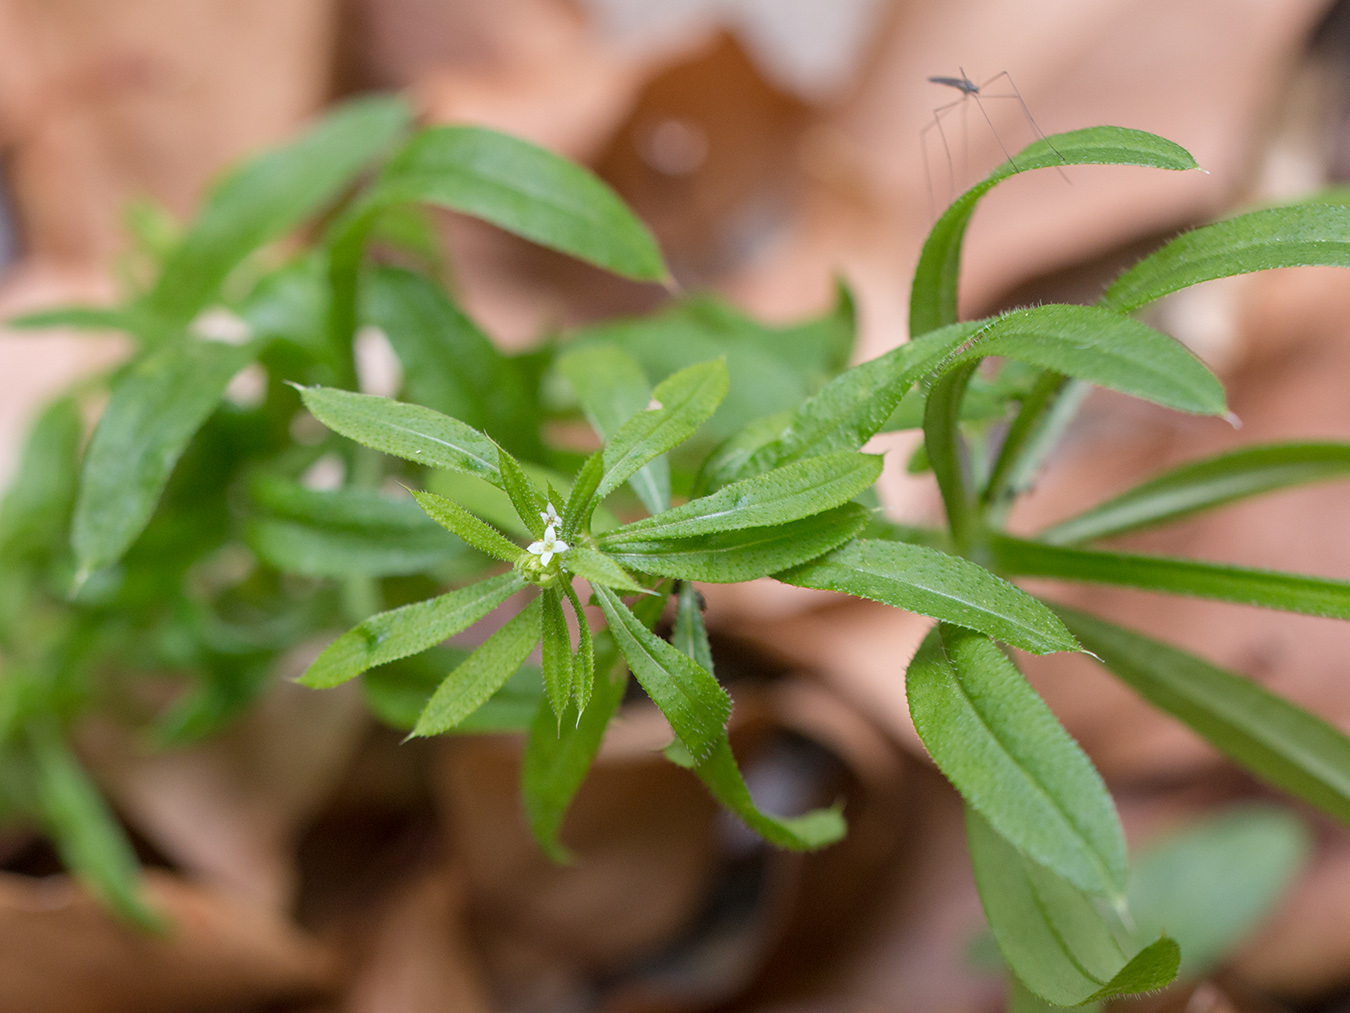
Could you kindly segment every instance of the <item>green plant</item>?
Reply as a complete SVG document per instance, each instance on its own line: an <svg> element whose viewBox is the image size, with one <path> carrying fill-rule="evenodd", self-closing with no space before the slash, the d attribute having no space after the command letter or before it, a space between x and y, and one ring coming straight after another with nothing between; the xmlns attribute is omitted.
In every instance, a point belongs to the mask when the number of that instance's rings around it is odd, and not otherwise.
<svg viewBox="0 0 1350 1013"><path fill-rule="evenodd" d="M57 310L21 322L123 328L139 341L135 355L103 379L109 402L82 455L77 392L41 418L0 521L0 643L7 669L0 696L3 806L45 823L71 867L120 910L144 920L129 849L66 745L65 731L82 712L116 699L136 673L191 672L194 687L154 723L165 744L209 733L250 704L284 653L317 634L355 622L314 661L301 681L321 688L359 677L377 714L414 734L523 729L525 814L543 849L561 859L563 817L633 676L671 723L670 760L692 770L721 802L772 843L801 850L829 845L846 830L838 807L783 819L759 810L739 773L724 730L732 702L716 680L694 583L763 578L866 597L938 619L906 675L913 721L935 761L967 801L971 860L1002 957L1028 992L1062 1006L1161 987L1178 973L1177 944L1127 929L1127 850L1113 803L1096 770L1004 653L1088 650L1136 690L1263 778L1350 821L1350 739L1237 675L1104 620L1039 601L1006 578L1048 574L1350 619L1350 583L1085 548L1083 544L1296 483L1346 475L1350 445L1305 444L1252 448L1180 468L1029 540L1005 534L1002 519L1070 418L1080 384L1094 383L1189 413L1226 414L1221 383L1182 346L1129 314L1183 286L1264 267L1350 263L1350 209L1314 204L1261 211L1186 233L1123 274L1096 306L1047 305L965 323L955 313L963 234L981 195L1015 172L1089 162L1194 169L1184 149L1141 131L1094 127L1035 143L957 200L934 226L914 275L909 343L847 370L853 315L847 292L824 318L774 332L710 298L688 298L650 317L598 326L524 356L502 356L435 281L437 251L414 205L449 206L633 279L663 281L666 269L647 231L600 181L557 157L490 131L455 126L412 132L402 104L377 98L340 109L291 146L253 161L222 181L195 224L171 243L142 243L140 273L151 280L113 311ZM901 527L876 517L870 492L881 462L861 449L876 432L919 425L947 513L944 531ZM404 402L359 392L353 344L363 324L380 327L405 367ZM529 602L471 653L438 646L523 591ZM545 422L580 412L603 443L589 456L549 440ZM201 340L191 324L213 306L227 306L246 326L241 344ZM270 244L324 211L313 246L282 260ZM339 489L309 489L301 478L322 458L342 464ZM261 371L252 403L225 396L244 367ZM595 631L572 579L584 578L607 627ZM670 640L652 632L672 596L676 612ZM300 439L301 402L327 429Z"/></svg>

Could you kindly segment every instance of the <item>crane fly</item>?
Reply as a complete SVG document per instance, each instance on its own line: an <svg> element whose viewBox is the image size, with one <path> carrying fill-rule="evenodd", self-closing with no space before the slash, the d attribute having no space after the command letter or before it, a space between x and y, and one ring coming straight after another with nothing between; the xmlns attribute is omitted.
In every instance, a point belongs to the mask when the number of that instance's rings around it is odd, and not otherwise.
<svg viewBox="0 0 1350 1013"><path fill-rule="evenodd" d="M1017 168L1016 160L1007 149L983 104L982 98L1014 99L1019 104L1026 119L1036 137L1045 141L1058 156L1058 151L1037 124L1011 76L1006 70L978 84L971 80L962 67L958 68L960 77L932 76L926 78L929 82L954 89L961 94L953 101L936 107L932 113L932 120L921 129L920 135L927 186L934 217L936 217L935 196L927 146L927 136L931 130L936 129L943 145L947 165L950 198L956 187L956 174L949 143L943 124L943 117L959 106L962 110L962 178L968 177L968 158L969 150L966 115L969 101L973 101L987 124L1007 161ZM984 90L999 80L1005 80L1010 92L989 93ZM1062 177L1070 182L1062 168L1056 167Z"/></svg>

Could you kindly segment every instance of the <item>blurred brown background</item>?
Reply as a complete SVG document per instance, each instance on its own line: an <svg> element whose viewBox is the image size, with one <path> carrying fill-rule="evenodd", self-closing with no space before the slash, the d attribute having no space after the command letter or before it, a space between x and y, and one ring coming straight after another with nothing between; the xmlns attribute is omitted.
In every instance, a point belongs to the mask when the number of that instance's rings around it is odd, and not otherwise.
<svg viewBox="0 0 1350 1013"><path fill-rule="evenodd" d="M987 99L989 118L947 119L953 164L919 132L951 94L925 78L964 72L978 82L1007 70L1045 133L1104 123L1153 130L1190 148L1207 174L1092 167L1013 179L982 204L968 240L963 308L972 315L1040 299L1091 299L1119 267L1181 227L1350 178L1350 9L1320 0L0 0L0 313L115 296L127 205L150 196L183 220L223 165L287 136L331 100L367 90L407 90L430 122L470 121L511 131L593 166L652 224L683 287L715 289L767 320L791 320L827 306L836 276L853 286L861 312L860 358L903 342L909 277L933 210L1033 137L1016 102ZM723 817L693 779L660 759L661 723L639 704L624 712L564 834L579 862L551 868L531 845L517 811L514 743L490 738L404 745L370 725L358 697L279 686L264 707L210 745L167 755L145 755L108 730L91 729L85 751L154 868L156 894L181 925L172 939L138 938L111 922L59 876L38 841L0 840L0 1008L14 1010L582 1011L586 1010L989 1011L1001 1008L1001 982L965 953L983 923L965 862L957 800L925 760L906 713L901 664L926 628L918 617L768 583L708 590L720 664L737 697L733 740L758 794L787 808L843 796L853 832L843 845L807 858L770 852ZM1159 306L1156 318L1222 373L1243 431L1105 396L1090 397L1077 430L1016 522L1029 527L1113 492L1161 466L1241 443L1282 438L1350 438L1350 280L1336 271L1299 269L1203 286ZM1113 784L1133 843L1192 814L1263 791L1079 658L1035 664L1032 676ZM1313 868L1255 947L1214 983L1163 1000L1177 1010L1335 1009L1350 981L1350 835L1311 818L1321 841ZM1332 622L1097 590L1076 596L1246 673L1350 729L1349 635ZM520 348L563 326L650 308L657 296L460 218L443 218L459 299L504 346ZM1344 485L1284 493L1136 543L1171 553L1350 578ZM18 435L39 402L77 375L119 354L116 337L0 335L0 479L10 474ZM903 473L913 435L887 436L886 506L902 521L933 517L933 490Z"/></svg>

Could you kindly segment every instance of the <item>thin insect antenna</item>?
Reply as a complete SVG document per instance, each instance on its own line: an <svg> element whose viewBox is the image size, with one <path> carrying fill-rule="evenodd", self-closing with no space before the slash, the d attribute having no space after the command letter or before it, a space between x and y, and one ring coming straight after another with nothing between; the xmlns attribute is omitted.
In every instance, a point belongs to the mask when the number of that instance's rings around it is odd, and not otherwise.
<svg viewBox="0 0 1350 1013"><path fill-rule="evenodd" d="M1067 161L1037 124L1014 81L1009 73L1005 70L990 81L995 80L999 77L1005 77L1014 92L1014 96L1021 106L1026 117L1036 135L1048 145L1064 165L1068 165ZM1063 179L1072 186L1072 181L1067 175L1062 167L1056 166L1057 170Z"/></svg>

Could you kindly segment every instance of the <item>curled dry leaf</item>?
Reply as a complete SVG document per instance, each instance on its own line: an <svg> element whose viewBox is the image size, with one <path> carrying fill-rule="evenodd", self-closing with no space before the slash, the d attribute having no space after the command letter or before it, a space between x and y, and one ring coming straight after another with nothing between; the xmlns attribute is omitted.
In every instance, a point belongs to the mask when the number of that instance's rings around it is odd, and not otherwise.
<svg viewBox="0 0 1350 1013"><path fill-rule="evenodd" d="M337 969L332 954L283 918L226 894L169 874L153 872L146 877L149 901L167 916L174 928L165 936L149 935L119 922L64 875L38 879L0 874L0 987L5 1008L34 1013L164 1013L236 1003L259 1003L313 997L333 987Z"/></svg>

